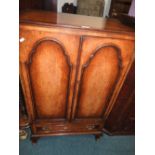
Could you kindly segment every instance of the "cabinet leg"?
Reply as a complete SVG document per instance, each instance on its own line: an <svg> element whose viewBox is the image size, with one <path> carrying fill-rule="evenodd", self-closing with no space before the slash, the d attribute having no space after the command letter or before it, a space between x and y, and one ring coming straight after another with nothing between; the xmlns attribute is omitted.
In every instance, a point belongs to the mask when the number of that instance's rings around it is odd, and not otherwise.
<svg viewBox="0 0 155 155"><path fill-rule="evenodd" d="M95 138L96 141L100 139L100 137L104 134L97 134L96 133Z"/></svg>
<svg viewBox="0 0 155 155"><path fill-rule="evenodd" d="M32 144L36 144L39 138L40 137L31 137L31 140Z"/></svg>

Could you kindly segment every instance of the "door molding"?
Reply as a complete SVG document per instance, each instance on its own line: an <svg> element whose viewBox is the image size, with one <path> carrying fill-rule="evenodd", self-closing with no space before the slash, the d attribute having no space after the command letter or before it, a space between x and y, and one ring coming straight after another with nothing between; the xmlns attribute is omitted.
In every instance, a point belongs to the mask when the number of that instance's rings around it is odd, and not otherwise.
<svg viewBox="0 0 155 155"><path fill-rule="evenodd" d="M81 70L81 74L79 82L79 85L78 94L76 107L75 110L76 108L75 115L75 119L79 119L81 118L77 117L77 113L79 108L79 104L80 98L82 91L81 93L82 82L83 84L82 80L85 72L91 62L95 57L101 49L112 47L117 54L118 64L118 73L115 81L111 89L109 94L106 99L105 106L104 106L102 114L100 118L103 119L103 116L109 104L109 102L114 91L117 83L119 80L121 74L122 64L121 49L116 45L112 43L106 43L104 44L103 44L97 47L92 53L89 57L85 64L83 64ZM87 117L89 118L85 118L87 119L96 118L94 117ZM104 51L106 50L102 51L102 52L106 52Z"/></svg>
<svg viewBox="0 0 155 155"><path fill-rule="evenodd" d="M67 87L66 100L65 115L65 119L70 119L66 117L68 117L67 111L69 95L70 87L70 83L72 68L73 65L71 64L70 57L68 56L65 48L61 42L54 38L49 37L51 38L45 37L47 38L43 38L37 41L36 42L32 48L32 49L28 57L28 60L24 63L25 65L25 67L27 71L27 77L29 85L29 88L31 96L32 104L34 115L34 119L37 120L38 116L38 114L34 97L34 89L32 83L32 79L30 73L30 69L31 65L33 62L32 58L33 58L34 53L36 53L37 46L38 48L40 44L47 41L53 42L58 45L61 49L61 51L63 54L67 63L69 70Z"/></svg>

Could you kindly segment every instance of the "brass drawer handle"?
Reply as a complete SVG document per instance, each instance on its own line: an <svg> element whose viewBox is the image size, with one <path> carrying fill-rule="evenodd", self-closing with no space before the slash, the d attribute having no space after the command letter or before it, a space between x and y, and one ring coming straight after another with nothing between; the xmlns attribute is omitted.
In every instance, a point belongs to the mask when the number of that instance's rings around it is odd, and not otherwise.
<svg viewBox="0 0 155 155"><path fill-rule="evenodd" d="M53 129L48 127L49 126L46 126L42 127L43 132L44 131L49 131ZM63 127L64 130L67 130L69 128L67 127Z"/></svg>
<svg viewBox="0 0 155 155"><path fill-rule="evenodd" d="M89 130L91 130L99 128L99 125L88 125L87 128Z"/></svg>
<svg viewBox="0 0 155 155"><path fill-rule="evenodd" d="M92 130L95 129L95 125L88 125L87 128L88 130Z"/></svg>
<svg viewBox="0 0 155 155"><path fill-rule="evenodd" d="M62 128L65 130L69 128L67 127Z"/></svg>
<svg viewBox="0 0 155 155"><path fill-rule="evenodd" d="M49 131L49 127L47 126L46 126L41 129L44 131Z"/></svg>

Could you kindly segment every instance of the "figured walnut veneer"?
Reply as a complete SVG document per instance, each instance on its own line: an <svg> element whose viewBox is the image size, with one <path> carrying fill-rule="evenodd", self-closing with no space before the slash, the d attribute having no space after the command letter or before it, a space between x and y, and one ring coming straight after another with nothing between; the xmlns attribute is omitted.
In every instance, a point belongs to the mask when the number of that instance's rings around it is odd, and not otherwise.
<svg viewBox="0 0 155 155"><path fill-rule="evenodd" d="M134 31L115 20L111 20L89 17L82 16L82 20L85 19L86 23L90 23L91 27L82 27L82 23L78 23L79 15L71 15L71 16L63 14L56 14L48 12L34 11L29 11L20 15L20 54L19 58L20 64L20 74L21 82L26 103L26 107L32 130L32 140L44 136L81 134L95 134L97 138L105 131L104 124L113 108L120 91L134 59ZM99 25L91 24L94 21L101 24Z"/></svg>

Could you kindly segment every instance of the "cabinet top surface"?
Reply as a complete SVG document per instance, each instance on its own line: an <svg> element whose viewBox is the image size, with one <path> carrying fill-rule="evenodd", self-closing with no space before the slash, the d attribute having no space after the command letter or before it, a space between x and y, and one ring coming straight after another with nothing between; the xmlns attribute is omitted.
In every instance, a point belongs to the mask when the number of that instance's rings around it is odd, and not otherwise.
<svg viewBox="0 0 155 155"><path fill-rule="evenodd" d="M79 15L63 13L56 13L48 11L38 11L30 10L32 11L27 11L20 13L20 23L23 23L32 24L44 26L56 26L74 28L83 29L92 30L118 32L134 32L134 29L122 24L118 20L114 19L107 19L100 17L95 17Z"/></svg>

